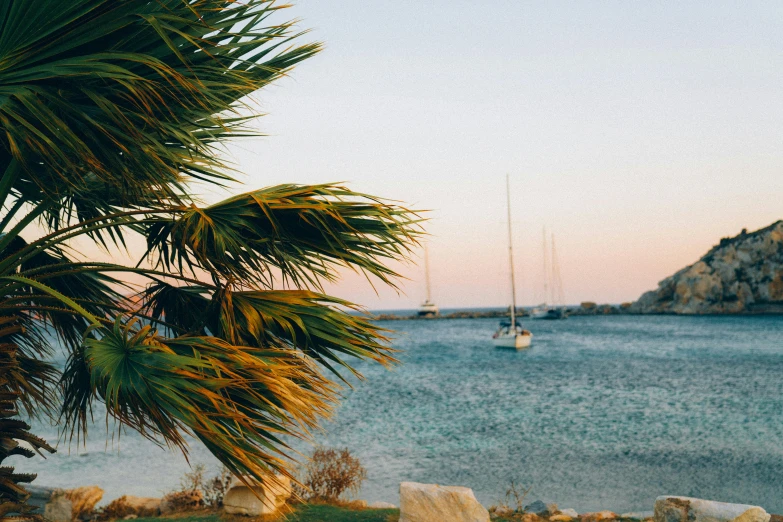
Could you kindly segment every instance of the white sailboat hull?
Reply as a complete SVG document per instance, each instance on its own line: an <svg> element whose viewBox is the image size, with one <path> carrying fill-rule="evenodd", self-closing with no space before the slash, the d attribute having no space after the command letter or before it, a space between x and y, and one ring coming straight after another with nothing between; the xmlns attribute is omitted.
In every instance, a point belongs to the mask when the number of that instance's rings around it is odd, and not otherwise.
<svg viewBox="0 0 783 522"><path fill-rule="evenodd" d="M530 312L530 317L533 319L543 319L547 317L549 310L546 308L536 308Z"/></svg>
<svg viewBox="0 0 783 522"><path fill-rule="evenodd" d="M422 304L417 313L418 317L435 317L439 315L439 308L433 303L428 301Z"/></svg>
<svg viewBox="0 0 783 522"><path fill-rule="evenodd" d="M532 334L528 333L520 333L514 334L499 335L493 338L493 343L495 347L501 348L522 349L530 347L532 340Z"/></svg>

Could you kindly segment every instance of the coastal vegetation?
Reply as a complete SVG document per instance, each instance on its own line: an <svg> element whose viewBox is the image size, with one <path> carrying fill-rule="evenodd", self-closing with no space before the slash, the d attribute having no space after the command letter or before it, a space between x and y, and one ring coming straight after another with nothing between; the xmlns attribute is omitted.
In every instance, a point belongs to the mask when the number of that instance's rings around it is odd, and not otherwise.
<svg viewBox="0 0 783 522"><path fill-rule="evenodd" d="M399 518L399 509L368 509L328 504L300 504L292 508L290 512L276 516L257 518L258 522L397 522ZM160 517L138 518L134 522L244 522L247 518L228 518L217 512L198 514L189 514L185 516L174 517Z"/></svg>
<svg viewBox="0 0 783 522"><path fill-rule="evenodd" d="M399 509L376 509L346 504L318 503L302 503L293 505L288 509L276 515L264 516L253 519L262 522L278 521L283 522L396 522L399 517ZM238 516L228 516L219 511L203 509L202 510L180 513L169 516L152 516L131 518L137 522L244 522L249 518ZM129 515L126 514L103 520L121 520Z"/></svg>
<svg viewBox="0 0 783 522"><path fill-rule="evenodd" d="M348 493L357 494L367 475L366 469L362 465L358 458L353 456L347 448L341 449L318 447L302 465L300 481L301 486L294 488L298 497L306 500L335 503L340 501L344 494Z"/></svg>
<svg viewBox="0 0 783 522"><path fill-rule="evenodd" d="M337 380L354 371L351 357L390 365L395 359L381 329L354 311L355 305L322 293L322 282L338 280L337 268L347 267L393 286L397 274L386 263L407 257L419 233L418 217L400 206L332 184L309 186L290 184L250 190L210 205L198 200L194 189L240 188L219 150L231 138L258 134L249 125L258 114L249 97L321 50L318 43L300 43L301 34L292 23L278 20L282 7L269 0L126 0L33 0L17 2L0 0L0 205L0 459L56 451L50 443L32 434L20 415L47 415L59 421L65 439L78 443L86 437L96 404L105 406L107 426L134 429L153 442L188 452L188 434L204 444L231 473L245 480L292 476L284 437L305 437L337 400ZM38 520L24 485L36 477L5 466L0 469L0 519ZM50 358L56 345L68 353L65 368L58 368Z"/></svg>

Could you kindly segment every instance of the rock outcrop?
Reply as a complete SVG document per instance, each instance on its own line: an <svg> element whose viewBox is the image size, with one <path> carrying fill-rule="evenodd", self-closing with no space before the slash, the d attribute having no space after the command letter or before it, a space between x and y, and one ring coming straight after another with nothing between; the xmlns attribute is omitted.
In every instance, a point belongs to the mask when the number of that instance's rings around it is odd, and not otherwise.
<svg viewBox="0 0 783 522"><path fill-rule="evenodd" d="M660 282L657 289L644 294L628 309L632 313L712 314L783 312L783 221L779 221L763 229L750 233L744 230L736 237L723 239L698 261Z"/></svg>
<svg viewBox="0 0 783 522"><path fill-rule="evenodd" d="M71 500L67 498L65 491L58 489L53 492L51 497L44 507L44 518L51 522L71 522L73 518L73 504Z"/></svg>
<svg viewBox="0 0 783 522"><path fill-rule="evenodd" d="M161 511L162 498L146 497L140 497L129 495L123 496L123 498L131 512L139 517L151 517L159 515Z"/></svg>
<svg viewBox="0 0 783 522"><path fill-rule="evenodd" d="M400 485L400 522L489 522L490 518L489 513L476 499L471 488L452 486L441 486L434 484L423 484L403 481Z"/></svg>
<svg viewBox="0 0 783 522"><path fill-rule="evenodd" d="M680 522L684 521L693 522L769 522L771 517L763 508L757 506L726 503L686 497L668 496L663 496L656 498L654 514L654 522Z"/></svg>
<svg viewBox="0 0 783 522"><path fill-rule="evenodd" d="M104 490L97 486L84 486L64 491L66 498L72 502L72 508L73 512L72 517L75 519L90 518L96 506L103 496Z"/></svg>
<svg viewBox="0 0 783 522"><path fill-rule="evenodd" d="M524 507L524 511L527 513L533 513L541 517L549 517L555 513L559 512L557 504L551 503L548 504L540 500L537 500L529 504Z"/></svg>

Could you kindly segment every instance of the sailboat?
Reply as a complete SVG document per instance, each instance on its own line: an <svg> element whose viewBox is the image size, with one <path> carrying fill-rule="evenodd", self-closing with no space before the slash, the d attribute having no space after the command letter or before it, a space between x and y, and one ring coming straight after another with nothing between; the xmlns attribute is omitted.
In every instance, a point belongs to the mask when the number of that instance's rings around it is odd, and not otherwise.
<svg viewBox="0 0 783 522"><path fill-rule="evenodd" d="M563 287L555 244L555 237L553 232L551 235L551 268L552 290L552 300L553 304L548 313L546 319L565 319L568 317L565 302Z"/></svg>
<svg viewBox="0 0 783 522"><path fill-rule="evenodd" d="M424 255L425 253L425 272L426 294L426 300L420 307L417 313L418 317L435 317L439 315L439 310L436 304L431 301L431 290L429 268L429 258L427 245L425 245Z"/></svg>
<svg viewBox="0 0 783 522"><path fill-rule="evenodd" d="M516 298L514 274L514 268L512 236L511 211L510 186L509 176L507 174L507 201L508 223L509 254L511 295L510 320L501 322L498 329L493 336L493 345L500 348L507 348L522 349L531 346L532 335L529 331L522 329L516 318Z"/></svg>
<svg viewBox="0 0 783 522"><path fill-rule="evenodd" d="M530 315L532 319L544 319L548 316L550 308L548 304L549 290L549 265L547 257L547 242L546 225L543 228L543 291L543 303L531 310Z"/></svg>
<svg viewBox="0 0 783 522"><path fill-rule="evenodd" d="M563 305L564 299L563 287L558 264L556 251L554 234L551 234L551 266L547 259L547 240L546 227L544 227L543 235L544 283L544 303L535 308L531 312L531 319L537 319L554 320L567 318L567 313ZM550 292L550 288L552 305L547 304Z"/></svg>

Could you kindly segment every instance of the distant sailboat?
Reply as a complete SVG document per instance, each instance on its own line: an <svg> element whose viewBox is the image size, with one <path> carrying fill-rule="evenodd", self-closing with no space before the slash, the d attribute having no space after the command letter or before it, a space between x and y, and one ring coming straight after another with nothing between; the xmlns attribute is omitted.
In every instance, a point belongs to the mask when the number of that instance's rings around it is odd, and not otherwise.
<svg viewBox="0 0 783 522"><path fill-rule="evenodd" d="M560 273L560 269L555 244L555 237L553 232L551 235L551 268L552 290L552 301L553 305L550 309L548 319L565 319L568 317L565 305L565 299L562 280Z"/></svg>
<svg viewBox="0 0 783 522"><path fill-rule="evenodd" d="M429 266L429 258L427 245L425 245L424 253L425 255L425 273L426 295L426 300L420 307L417 314L420 317L434 317L439 315L439 310L436 304L431 301L431 290Z"/></svg>
<svg viewBox="0 0 783 522"><path fill-rule="evenodd" d="M531 312L531 318L549 320L564 319L568 317L564 306L564 295L563 288L556 251L554 234L551 234L551 266L547 256L548 253L546 227L543 229L544 289L544 303L535 308Z"/></svg>
<svg viewBox="0 0 783 522"><path fill-rule="evenodd" d="M549 266L547 256L547 242L546 225L543 228L543 247L542 251L543 255L543 303L531 310L530 315L532 319L545 319L549 311L548 299L549 289L548 285L549 281Z"/></svg>
<svg viewBox="0 0 783 522"><path fill-rule="evenodd" d="M501 321L499 328L493 336L493 342L496 347L520 349L529 347L532 340L532 333L523 329L516 320L516 298L514 274L514 267L512 238L511 211L510 184L509 177L507 174L507 201L508 223L509 255L511 294L510 321Z"/></svg>

